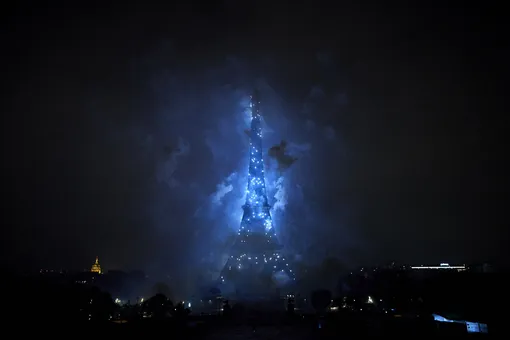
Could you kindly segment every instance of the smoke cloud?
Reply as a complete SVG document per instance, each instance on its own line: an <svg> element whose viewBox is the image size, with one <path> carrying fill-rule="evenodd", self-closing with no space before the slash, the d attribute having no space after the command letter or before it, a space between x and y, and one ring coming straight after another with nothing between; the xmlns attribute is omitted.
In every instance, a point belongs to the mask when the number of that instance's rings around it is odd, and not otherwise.
<svg viewBox="0 0 510 340"><path fill-rule="evenodd" d="M273 214L279 212L283 214L288 203L287 198L287 194L284 185L284 177L279 177L274 186L275 187L274 192L275 190L273 197L275 201L272 207Z"/></svg>
<svg viewBox="0 0 510 340"><path fill-rule="evenodd" d="M217 185L217 191L212 194L211 197L211 202L213 205L218 206L222 205L222 201L225 196L226 195L232 191L233 189L232 179L236 177L237 173L233 173L225 179L225 181Z"/></svg>
<svg viewBox="0 0 510 340"><path fill-rule="evenodd" d="M182 156L186 156L190 151L190 145L181 138L179 137L177 146L168 145L163 148L163 161L158 164L156 176L158 181L167 184L171 188L179 185L179 181L175 178L174 179L174 174L177 169L179 160Z"/></svg>
<svg viewBox="0 0 510 340"><path fill-rule="evenodd" d="M329 230L346 228L344 218L335 213L334 218L324 210L327 205L321 197L328 187L320 171L338 171L322 163L328 157L342 157L338 138L330 138L335 130L315 117L321 101L331 100L331 96L321 86L311 85L310 98L283 100L277 82L270 86L271 79L260 78L264 71L253 72L249 63L233 58L193 72L170 68L163 72L157 63L144 62L138 73L149 75L145 96L154 108L149 115L145 104L138 118L123 128L115 126L115 133L123 151L118 167L132 171L132 176L118 186L129 188L135 182L140 188L132 198L133 208L126 215L127 222L141 227L123 233L133 239L148 239L142 244L150 244L148 254L137 256L141 268L165 281L170 277L183 277L182 282L206 281L215 278L225 262L242 218L247 183L249 138L246 132L250 129L251 115L249 99L254 87L258 88L262 95L263 141L267 194L277 235L289 254L308 262L320 261L325 255L317 251L333 246L323 243ZM140 243L134 242L125 251L136 255ZM170 287L177 293L194 288L182 285ZM300 114L300 107L308 107L310 111L305 115ZM111 260L122 266L123 260L119 255L119 260ZM346 235L341 240L349 243L350 236ZM332 252L339 248L337 241ZM95 129L102 124L94 122ZM105 253L111 249L105 244Z"/></svg>

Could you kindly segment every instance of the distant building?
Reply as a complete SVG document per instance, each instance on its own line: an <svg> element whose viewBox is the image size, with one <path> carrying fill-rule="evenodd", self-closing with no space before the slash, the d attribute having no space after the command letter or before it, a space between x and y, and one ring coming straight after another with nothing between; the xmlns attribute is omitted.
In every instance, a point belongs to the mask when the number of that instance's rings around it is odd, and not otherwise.
<svg viewBox="0 0 510 340"><path fill-rule="evenodd" d="M90 272L100 274L102 273L101 267L98 260L98 259L97 255L96 258L95 262L92 266Z"/></svg>
<svg viewBox="0 0 510 340"><path fill-rule="evenodd" d="M464 271L467 269L465 265L454 265L452 266L447 263L442 263L438 266L412 266L411 269L414 270L452 270L457 271L459 272Z"/></svg>
<svg viewBox="0 0 510 340"><path fill-rule="evenodd" d="M465 324L467 333L488 333L488 327L486 323L476 322L472 322L464 320L459 320L447 318L437 314L432 314L434 321L438 322L447 323L454 323Z"/></svg>

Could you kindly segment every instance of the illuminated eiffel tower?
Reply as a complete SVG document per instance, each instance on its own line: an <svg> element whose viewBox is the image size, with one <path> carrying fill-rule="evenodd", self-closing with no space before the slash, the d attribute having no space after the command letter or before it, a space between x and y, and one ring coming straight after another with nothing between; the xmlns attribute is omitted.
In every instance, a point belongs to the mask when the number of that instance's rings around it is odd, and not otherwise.
<svg viewBox="0 0 510 340"><path fill-rule="evenodd" d="M252 95L250 104L251 110L251 116L249 167L246 201L243 207L244 212L237 237L231 250L229 258L220 276L220 283L234 289L237 296L245 297L277 294L281 288L289 286L295 279L293 271L289 268L290 264L280 252L282 246L277 240L266 193L262 145L262 131L260 109L260 97L256 90Z"/></svg>

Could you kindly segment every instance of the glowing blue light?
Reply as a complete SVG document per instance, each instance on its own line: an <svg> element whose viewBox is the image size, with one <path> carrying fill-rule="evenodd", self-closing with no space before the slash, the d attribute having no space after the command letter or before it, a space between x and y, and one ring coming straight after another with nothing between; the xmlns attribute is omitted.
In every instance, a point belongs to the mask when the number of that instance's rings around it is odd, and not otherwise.
<svg viewBox="0 0 510 340"><path fill-rule="evenodd" d="M243 207L244 211L240 227L238 231L239 239L240 243L246 244L249 239L258 235L263 235L269 244L275 243L277 245L276 237L267 197L264 174L264 164L262 156L262 136L261 119L256 102L251 102L252 111L250 141L249 166L245 203ZM277 252L271 252L271 254L266 254L259 252L231 256L225 269L229 271L243 271L261 263L261 265L268 264L274 273L279 273L280 281L282 276L295 281L295 274L288 268L289 264L285 262L285 258ZM225 282L224 277L221 275L221 281Z"/></svg>

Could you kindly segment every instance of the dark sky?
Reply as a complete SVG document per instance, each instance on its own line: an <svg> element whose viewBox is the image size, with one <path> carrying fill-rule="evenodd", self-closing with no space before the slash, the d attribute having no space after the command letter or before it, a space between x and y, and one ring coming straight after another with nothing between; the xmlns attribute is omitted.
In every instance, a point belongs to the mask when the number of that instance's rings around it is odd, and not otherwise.
<svg viewBox="0 0 510 340"><path fill-rule="evenodd" d="M131 5L56 4L49 6L26 1L2 15L2 76L6 90L2 101L3 241L3 265L79 268L89 267L97 254L106 268L142 269L192 277L198 272L214 272L222 263L227 236L239 225L247 167L244 105L253 86L261 89L266 126L265 147L287 140L290 153L299 158L279 179L273 161L268 162L268 185L277 228L287 251L302 261L315 262L334 255L351 264L375 264L393 260L410 263L499 259L507 254L506 178L503 133L507 82L503 81L509 57L501 9L456 7L443 1L439 7L430 2L418 7L383 1L350 6L335 2L305 1L293 6L277 1L216 1L152 6L146 1Z"/></svg>

